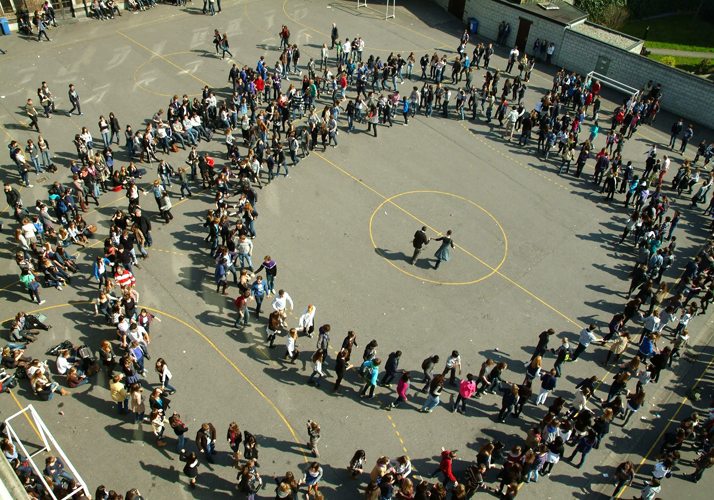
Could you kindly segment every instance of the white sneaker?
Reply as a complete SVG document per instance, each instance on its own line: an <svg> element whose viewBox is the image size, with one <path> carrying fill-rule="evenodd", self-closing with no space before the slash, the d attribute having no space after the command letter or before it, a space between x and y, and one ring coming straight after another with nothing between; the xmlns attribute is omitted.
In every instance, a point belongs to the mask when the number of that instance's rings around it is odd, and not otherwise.
<svg viewBox="0 0 714 500"><path fill-rule="evenodd" d="M42 300L37 304L40 305L41 305L45 303L46 301L47 300Z"/></svg>
<svg viewBox="0 0 714 500"><path fill-rule="evenodd" d="M35 187L31 184L27 184L26 187L30 188Z"/></svg>
<svg viewBox="0 0 714 500"><path fill-rule="evenodd" d="M58 285L56 288L56 289L61 291L62 289L62 287Z"/></svg>

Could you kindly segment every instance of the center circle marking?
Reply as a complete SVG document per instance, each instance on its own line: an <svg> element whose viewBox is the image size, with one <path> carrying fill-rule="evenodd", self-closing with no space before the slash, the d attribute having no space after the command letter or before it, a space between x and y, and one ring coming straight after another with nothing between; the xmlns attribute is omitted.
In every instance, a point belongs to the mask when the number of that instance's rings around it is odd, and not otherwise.
<svg viewBox="0 0 714 500"><path fill-rule="evenodd" d="M149 93L160 96L165 97L172 97L177 94L167 94L156 92L147 88L140 83L137 77L138 72L146 65L157 60L164 58L181 54L192 54L195 52L189 51L180 51L182 52L177 52L161 55L161 57L157 56L153 56L141 64L137 67L134 73L134 80L136 85L143 90ZM186 96L188 97L195 97L201 95L200 93L198 94L192 94Z"/></svg>
<svg viewBox="0 0 714 500"><path fill-rule="evenodd" d="M411 277L419 280L437 284L448 285L468 285L480 282L488 278L497 273L504 263L507 257L508 247L508 242L506 234L503 228L496 218L489 212L481 206L470 200L461 196L445 192L430 190L418 190L401 193L385 199L374 211L370 218L369 227L370 238L375 249L386 262L401 272ZM424 194L429 193L449 196L467 202L480 210L488 216L498 227L502 234L504 242L504 251L502 259L498 265L492 269L490 273L478 279L465 282L447 282L429 279L424 277L415 275L400 267L385 256L381 252L376 244L373 232L373 223L375 215L381 210L384 205L402 196L412 194ZM410 214L406 214L416 218Z"/></svg>

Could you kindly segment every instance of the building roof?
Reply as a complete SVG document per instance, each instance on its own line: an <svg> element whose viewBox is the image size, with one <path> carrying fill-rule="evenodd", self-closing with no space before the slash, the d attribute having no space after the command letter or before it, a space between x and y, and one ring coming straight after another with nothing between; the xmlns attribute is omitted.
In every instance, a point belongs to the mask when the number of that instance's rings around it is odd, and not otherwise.
<svg viewBox="0 0 714 500"><path fill-rule="evenodd" d="M551 3L558 7L558 9L550 10L546 10L537 3L530 3L520 4L520 0L492 0L507 5L512 8L543 18L564 26L570 25L581 22L587 19L587 14L568 3L556 1ZM545 0L541 3L550 3Z"/></svg>

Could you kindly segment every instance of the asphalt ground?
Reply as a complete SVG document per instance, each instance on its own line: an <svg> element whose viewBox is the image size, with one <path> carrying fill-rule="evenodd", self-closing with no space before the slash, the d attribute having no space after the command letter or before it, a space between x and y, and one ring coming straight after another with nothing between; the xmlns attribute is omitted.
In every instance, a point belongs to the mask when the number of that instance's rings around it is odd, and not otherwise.
<svg viewBox="0 0 714 500"><path fill-rule="evenodd" d="M317 306L316 325L332 325L331 360L348 329L357 331L356 360L369 340L379 340L378 357L402 350L400 368L410 370L418 387L421 360L435 353L443 359L455 348L462 354L464 373L477 373L485 356L510 363L505 379L519 383L540 331L551 327L574 344L581 327L593 322L603 328L622 307L633 256L630 247L612 245L629 215L620 203L605 204L589 180L590 164L583 179L557 175L558 160L539 160L532 150L502 141L502 132L479 117L475 120L442 119L417 117L404 127L399 113L392 128L380 127L378 139L366 133L364 124L348 134L343 114L337 148L321 148L258 194L254 263L269 253L279 264L276 288L284 288L296 303L287 323L292 327L308 303ZM458 477L488 439L519 445L528 427L538 423L546 411L529 405L520 419L501 424L494 422L501 401L496 395L470 401L466 416L447 412L457 395L449 386L432 415L417 412L425 398L411 389L408 403L390 413L380 409L396 397L392 389L378 388L374 400L358 398L361 381L351 369L338 396L332 396L332 363L319 389L306 385L315 339L300 338L302 356L295 366L282 362L284 335L275 350L267 349L264 318L243 329L233 329L235 287L228 298L216 293L203 224L214 194L196 187L192 198L179 202L177 183L172 188L174 222L164 227L155 215L151 256L136 273L141 305L163 320L152 325L151 359L164 357L173 371L171 406L189 427L189 442L202 422L211 421L218 429L216 465L201 464L197 490L189 490L170 428L166 448L157 449L151 428L118 416L110 399L106 376L47 403L36 400L25 382L0 400L3 418L32 403L92 491L99 483L122 492L136 486L146 498L234 496L235 472L223 435L231 420L258 437L265 498L272 496L272 476L301 471L308 459L306 420L319 421L323 434L319 445L325 476L321 489L327 499L363 497L356 482L349 480L345 469L355 449L365 449L369 470L379 456L410 456L417 477L434 471L441 447L460 450L455 469ZM199 2L182 9L166 6L104 22L88 20L51 30L51 44L15 37L0 40L8 54L0 58L1 126L7 136L23 143L38 134L28 131L22 106L44 79L59 98L57 115L39 121L44 135L49 141L59 173L32 178L33 188L21 190L26 205L33 204L53 181L68 182L67 165L76 155L70 139L86 125L98 140L97 116L114 111L122 125L138 129L175 94L198 94L206 84L225 97L230 63L213 56L212 30L227 30L236 63L253 65L263 54L271 65L279 53L277 33L285 23L303 52L302 67L329 38L330 23L337 22L341 36L361 36L366 42L365 54L438 52L453 57L461 24L428 2L397 8L397 17L385 22L380 7L356 10L354 2L288 2L223 2L223 12L213 19L202 15ZM522 493L551 498L588 498L611 493L610 480L616 465L627 456L641 466L638 477L647 478L654 462L651 449L671 418L675 424L690 411L674 381L692 385L708 366L709 318L697 317L692 326L696 360L679 364L648 389L648 404L623 431L618 425L580 471L564 461L536 485L526 485ZM127 207L122 193L109 193L84 217L101 228L87 250L74 247L82 272L64 291L42 289L43 311L55 327L27 350L41 359L45 349L65 339L97 349L102 339L117 339L92 310L97 288L90 274L114 209ZM682 209L677 260L665 279L673 284L689 258L706 242L708 220L675 195L672 209ZM8 259L1 285L3 320L22 310L36 310L17 281L17 268L10 260L17 246L9 234L15 224L5 210L2 249ZM409 264L412 234L425 224L431 237L452 229L457 247L438 271L431 269L436 243L432 241L414 267ZM590 347L577 364L567 364L555 395L571 398L575 383L594 374L605 381L609 373L594 362L605 356L605 348ZM673 117L663 114L654 127L641 127L623 155L642 170L646 151L653 142L666 146ZM529 110L549 87L555 68L537 66L525 100ZM700 497L711 477L696 486L678 477L666 481L662 496ZM68 117L67 84L75 83L85 115ZM221 133L198 149L225 159ZM603 123L621 96L604 91ZM38 442L28 421L14 419L23 438ZM492 66L504 69L506 50L499 47ZM17 175L8 158L4 177L17 185ZM177 168L187 156L181 151L166 158ZM143 385L147 392L158 383L152 370ZM115 155L119 167L128 162L123 145ZM669 180L683 158L675 153ZM154 214L151 199L141 198L145 209Z"/></svg>

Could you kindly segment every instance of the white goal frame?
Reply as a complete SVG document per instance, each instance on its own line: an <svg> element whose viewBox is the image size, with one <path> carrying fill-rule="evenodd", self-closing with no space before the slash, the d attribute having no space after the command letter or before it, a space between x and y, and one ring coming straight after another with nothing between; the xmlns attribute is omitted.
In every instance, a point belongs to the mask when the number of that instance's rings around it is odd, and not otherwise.
<svg viewBox="0 0 714 500"><path fill-rule="evenodd" d="M589 80L599 80L603 86L607 86L624 93L630 96L633 102L637 100L641 94L639 90L614 79L598 73L594 71L592 71L586 75L586 82Z"/></svg>
<svg viewBox="0 0 714 500"><path fill-rule="evenodd" d="M22 452L23 456L27 457L34 471L53 500L65 500L70 498L77 492L82 491L85 495L89 497L90 493L86 485L39 415L31 404L7 418L5 421L10 442ZM61 499L56 497L44 478L44 463L40 469L33 458L41 453L53 451L61 458L63 463L71 472L77 483L77 488ZM29 454L25 446L13 427L11 421L20 415L24 415L31 423L42 441L42 448L33 454Z"/></svg>
<svg viewBox="0 0 714 500"><path fill-rule="evenodd" d="M396 17L396 0L387 0L386 5L385 20ZM367 7L367 0L357 0L357 10L361 7ZM390 13L390 2L392 8Z"/></svg>
<svg viewBox="0 0 714 500"><path fill-rule="evenodd" d="M396 0L391 0L387 0L385 18L385 20L396 17ZM391 1L392 9L391 15L390 12L390 1Z"/></svg>

